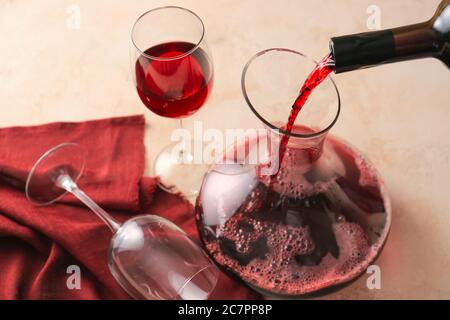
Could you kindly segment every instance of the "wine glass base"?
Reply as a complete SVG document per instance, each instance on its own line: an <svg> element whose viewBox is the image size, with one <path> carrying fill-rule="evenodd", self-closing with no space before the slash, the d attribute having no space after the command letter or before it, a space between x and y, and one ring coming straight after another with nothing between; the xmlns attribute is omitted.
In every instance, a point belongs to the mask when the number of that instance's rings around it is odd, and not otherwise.
<svg viewBox="0 0 450 320"><path fill-rule="evenodd" d="M37 205L48 205L62 198L68 192L57 185L57 179L63 174L71 178L72 182L77 182L83 172L85 164L85 152L83 148L77 144L73 143L63 143L54 147L41 156L33 166L27 178L25 190L26 195L29 201Z"/></svg>
<svg viewBox="0 0 450 320"><path fill-rule="evenodd" d="M203 162L203 154L195 155L191 150L196 150L194 146L202 146L201 150L205 150L202 142L193 140L189 140L184 143L176 142L165 147L157 156L154 162L153 173L160 178L160 187L165 191L176 194L180 193L189 198L193 198L197 196L201 187L202 182L204 175L207 171L208 165Z"/></svg>

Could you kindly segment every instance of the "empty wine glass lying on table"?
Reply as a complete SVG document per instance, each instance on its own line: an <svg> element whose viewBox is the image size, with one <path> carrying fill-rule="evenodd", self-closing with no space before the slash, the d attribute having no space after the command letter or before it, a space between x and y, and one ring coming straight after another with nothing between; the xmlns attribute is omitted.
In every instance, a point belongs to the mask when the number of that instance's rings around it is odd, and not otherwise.
<svg viewBox="0 0 450 320"><path fill-rule="evenodd" d="M153 215L143 215L134 217L121 224L114 219L91 199L77 186L77 182L81 176L85 165L85 150L80 146L73 143L63 143L49 150L38 159L28 176L25 189L27 198L36 205L49 205L60 199L67 193L71 193L88 207L110 228L114 235L111 240L108 255L108 264L111 272L117 281L128 294L136 299L165 300L200 300L207 299L216 286L219 273L216 267L202 250L186 233L173 223L161 217Z"/></svg>

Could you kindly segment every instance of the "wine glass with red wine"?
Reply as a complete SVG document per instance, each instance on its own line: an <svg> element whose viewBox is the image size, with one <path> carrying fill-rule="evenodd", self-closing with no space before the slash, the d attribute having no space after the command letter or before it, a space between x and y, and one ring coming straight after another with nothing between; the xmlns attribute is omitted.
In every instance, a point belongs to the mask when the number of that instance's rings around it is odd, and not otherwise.
<svg viewBox="0 0 450 320"><path fill-rule="evenodd" d="M206 39L204 25L200 17L188 9L172 6L167 6L150 10L139 17L133 27L131 37L131 48L130 53L133 78L139 97L147 108L156 114L163 117L178 119L180 128L182 128L182 119L193 114L203 106L211 91L213 83L213 63ZM160 177L162 186L169 191L182 192L188 196L196 195L200 186L203 175L206 171L206 167L194 161L194 157L192 153L194 140L184 137L181 141L177 141L167 146L159 153L154 162L154 174Z"/></svg>

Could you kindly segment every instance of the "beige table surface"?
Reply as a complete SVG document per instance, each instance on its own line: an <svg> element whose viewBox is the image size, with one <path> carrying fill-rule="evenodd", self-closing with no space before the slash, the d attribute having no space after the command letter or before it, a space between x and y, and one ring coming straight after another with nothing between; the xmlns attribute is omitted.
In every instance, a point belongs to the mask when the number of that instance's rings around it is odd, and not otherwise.
<svg viewBox="0 0 450 320"><path fill-rule="evenodd" d="M137 16L151 7L172 4L185 6L195 11L203 18L214 57L216 81L212 96L205 107L186 122L188 127L196 120L203 120L205 127L222 129L253 126L256 120L246 106L240 91L240 73L247 59L259 50L275 46L296 49L318 59L326 53L330 36L367 31L367 7L372 4L380 6L382 27L387 28L428 19L439 1L435 0L285 0L271 1L245 0L131 1L109 0L90 1L86 0L0 0L0 127L37 124L55 121L78 121L96 118L144 113L148 123L146 134L147 174L157 150L169 142L170 131L176 126L175 121L158 117L145 109L139 99L131 82L128 53L130 29ZM343 101L342 114L332 133L349 140L372 160L383 176L392 198L393 208L393 222L390 237L384 250L376 262L381 268L381 290L366 289L367 274L341 290L323 297L328 299L346 298L421 298L450 299L450 71L438 61L428 60L408 62L335 76ZM79 6L81 14L80 30L67 29L68 9L71 4Z"/></svg>

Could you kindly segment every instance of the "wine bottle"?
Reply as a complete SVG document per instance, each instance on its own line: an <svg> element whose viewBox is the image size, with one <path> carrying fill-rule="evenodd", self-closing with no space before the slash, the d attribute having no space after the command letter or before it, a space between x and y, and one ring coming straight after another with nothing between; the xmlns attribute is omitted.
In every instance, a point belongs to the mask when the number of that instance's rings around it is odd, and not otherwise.
<svg viewBox="0 0 450 320"><path fill-rule="evenodd" d="M443 62L450 68L450 0L443 0L430 20L421 23L390 29L336 37L332 38L330 42L330 49L335 62L335 72L338 73L389 63L422 58L433 57L439 59Z"/></svg>

